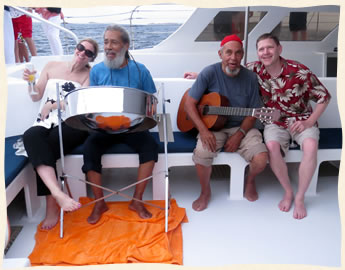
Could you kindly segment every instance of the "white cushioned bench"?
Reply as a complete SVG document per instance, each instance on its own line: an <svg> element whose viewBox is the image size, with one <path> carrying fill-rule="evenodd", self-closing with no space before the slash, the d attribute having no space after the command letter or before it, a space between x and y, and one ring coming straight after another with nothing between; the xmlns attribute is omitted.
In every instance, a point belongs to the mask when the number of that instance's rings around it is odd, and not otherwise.
<svg viewBox="0 0 345 270"><path fill-rule="evenodd" d="M308 189L305 195L316 195L320 163L327 161L340 161L342 145L342 132L339 112L337 102L337 95L336 78L319 78L329 91L332 97L331 101L326 110L318 121L320 129L320 138L316 169ZM236 153L232 153L220 152L215 159L213 164L218 165L222 164L227 165L231 168L229 177L230 184L229 199L234 200L243 199L244 181L245 170L248 164ZM166 112L170 114L172 125L173 132L179 132L176 121L178 107L182 96L189 87L193 84L194 80L178 79L156 79L158 89L164 85L165 93L165 100L170 99L170 103L166 103ZM191 158L193 152L183 153L173 153L169 152L168 157L168 167L181 166L189 166L194 164ZM290 166L289 174L292 181L298 181L298 176L297 167L302 158L302 152L299 148L290 150L285 158L286 162L291 163L295 163L296 167ZM158 198L162 198L161 194L163 187L158 188L156 182L156 190L160 190L159 197L157 191L155 195Z"/></svg>
<svg viewBox="0 0 345 270"><path fill-rule="evenodd" d="M172 129L174 133L175 142L168 142L168 167L181 166L193 166L192 155L192 151L195 145L195 139L179 131L176 122L178 107L182 96L188 88L190 88L194 81L180 78L156 78L155 81L158 91L157 95L159 102L158 109L158 113L162 113L162 108L163 88L165 95L165 100L170 100L170 103L166 102L165 105L166 113L170 116ZM331 103L319 121L322 135L325 128L327 140L327 134L337 134L337 139L325 144L318 152L318 166L306 195L315 195L318 177L318 169L320 164L325 161L339 161L341 154L341 126L337 103L336 92L336 78L320 78L332 95ZM232 153L220 152L214 161L214 165L227 165L231 167L229 178L230 183L229 198L233 200L243 199L244 176L246 168L248 164L236 153ZM125 168L138 167L139 163L137 154L125 149L120 151L116 150L103 155L102 160L103 168ZM7 117L6 137L21 134L32 124L38 109L38 103L31 102L30 98L22 97L19 101L18 107L26 107L31 114L20 115L23 120L21 126L14 127L12 122L9 121L9 114ZM163 143L160 143L160 148L159 159L154 168L153 185L153 199L158 200L164 199L165 189L165 155L163 149ZM79 151L65 157L65 173L77 178L86 179L81 170L83 161L81 153L79 148ZM80 181L70 180L69 182L73 198L78 199L82 196L86 196L86 185ZM302 153L299 149L289 151L286 157L286 161L290 163L296 163L301 161ZM18 80L12 83L17 84L20 92L26 86L23 82ZM8 108L8 113L17 114L20 113L13 108ZM9 94L9 100L15 98L16 90ZM159 128L156 127L151 130L158 139L157 132ZM295 179L297 175L291 174L291 178ZM31 183L36 179L26 179ZM321 135L320 146L322 145L323 138ZM29 178L34 178L32 174Z"/></svg>
<svg viewBox="0 0 345 270"><path fill-rule="evenodd" d="M171 100L165 103L165 110L171 120L171 126L175 138L175 142L168 142L168 168L179 166L193 166L192 155L196 140L189 135L182 133L178 130L176 121L178 108L182 96L189 87L193 84L194 80L188 80L180 78L159 78L154 80L158 91L158 99L160 103L158 107L158 112L162 114L163 92L164 88L165 100ZM333 145L323 144L320 140L320 146L325 147L318 150L318 162L317 167L306 195L315 195L318 177L318 169L321 163L325 161L340 160L341 152L341 127L336 95L336 80L333 78L322 78L321 80L330 91L332 96L332 100L319 122L321 129L321 138L326 137L322 134L335 134L339 137L332 141ZM243 198L244 179L245 171L248 163L244 160L236 153L232 153L220 152L214 161L213 165L227 165L231 168L229 178L230 183L229 198L232 200L239 200ZM129 153L123 154L110 154L103 155L102 160L103 168L110 168L137 167L139 164L137 155ZM158 200L164 199L165 189L165 155L161 149L158 161L155 166L153 180L153 199ZM82 155L66 155L65 168L65 172L70 175L84 179L81 169L82 163ZM288 163L297 163L301 161L302 155L302 151L298 149L292 149L285 158ZM86 188L83 183L79 182L73 189L72 194L76 194L76 198L86 195ZM290 173L292 180L297 180L298 176L293 169ZM151 132L157 132L156 126Z"/></svg>

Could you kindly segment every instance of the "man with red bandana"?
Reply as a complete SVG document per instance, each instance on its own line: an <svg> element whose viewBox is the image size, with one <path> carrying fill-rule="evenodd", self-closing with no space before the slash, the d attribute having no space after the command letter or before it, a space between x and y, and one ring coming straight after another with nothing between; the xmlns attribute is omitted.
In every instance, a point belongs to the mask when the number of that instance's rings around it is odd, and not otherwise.
<svg viewBox="0 0 345 270"><path fill-rule="evenodd" d="M331 97L327 90L313 73L305 66L295 61L285 59L281 57L282 47L277 37L271 34L267 33L260 36L257 40L256 44L258 57L259 61L250 63L246 66L251 70L257 73L262 97L265 106L281 110L281 119L275 123L265 126L264 133L264 138L269 154L269 160L272 170L278 179L284 189L285 193L283 198L279 204L280 211L289 212L294 196L289 177L286 163L283 157L289 149L289 141L292 135L303 151L303 156L299 168L299 178L298 189L294 201L295 206L293 214L293 217L297 219L303 219L307 214L304 203L304 197L316 168L316 163L319 135L319 130L317 126L317 121L326 108ZM317 104L313 111L309 101L315 101ZM293 119L294 124L288 125L289 119Z"/></svg>
<svg viewBox="0 0 345 270"><path fill-rule="evenodd" d="M233 116L229 117L223 129L216 131L210 131L201 119L197 107L199 101L203 95L209 92L217 92L221 95L227 97L232 107L253 108L263 107L259 94L257 78L256 74L241 66L241 62L244 52L242 42L238 36L234 35L230 35L225 37L221 43L221 47L218 52L221 62L208 66L202 70L197 79L188 93L185 105L185 110L199 132L197 144L193 154L193 158L201 186L201 192L199 198L193 202L192 208L196 211L201 211L207 208L211 195L210 179L213 159L222 148L227 152L237 152L250 164L245 186L245 192L244 196L250 201L258 200L258 196L255 185L255 177L264 170L268 159L267 150L263 142L261 133L254 126L256 119L250 116L244 117L239 117Z"/></svg>

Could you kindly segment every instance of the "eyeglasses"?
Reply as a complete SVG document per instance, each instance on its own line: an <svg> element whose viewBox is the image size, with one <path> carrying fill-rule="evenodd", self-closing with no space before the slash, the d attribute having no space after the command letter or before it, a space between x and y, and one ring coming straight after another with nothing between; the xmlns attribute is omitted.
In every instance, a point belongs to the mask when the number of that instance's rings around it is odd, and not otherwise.
<svg viewBox="0 0 345 270"><path fill-rule="evenodd" d="M95 54L90 50L86 49L85 46L80 43L76 46L76 49L81 52L85 51L85 55L90 58L93 58Z"/></svg>

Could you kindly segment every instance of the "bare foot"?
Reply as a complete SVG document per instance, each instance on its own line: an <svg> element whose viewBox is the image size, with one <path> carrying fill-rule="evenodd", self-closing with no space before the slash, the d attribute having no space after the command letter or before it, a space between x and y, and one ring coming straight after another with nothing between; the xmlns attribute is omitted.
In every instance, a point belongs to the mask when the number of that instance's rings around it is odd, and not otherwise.
<svg viewBox="0 0 345 270"><path fill-rule="evenodd" d="M51 195L48 195L46 198L46 214L45 218L42 222L41 229L46 230L50 230L56 226L59 220L59 217L60 209L55 200Z"/></svg>
<svg viewBox="0 0 345 270"><path fill-rule="evenodd" d="M293 217L296 219L302 219L307 216L307 212L304 204L304 200L296 200L295 198L295 206L293 214Z"/></svg>
<svg viewBox="0 0 345 270"><path fill-rule="evenodd" d="M82 205L78 202L69 197L67 194L61 191L53 195L56 200L56 201L61 208L65 211L74 211L80 208L81 206Z"/></svg>
<svg viewBox="0 0 345 270"><path fill-rule="evenodd" d="M209 201L211 197L211 193L208 193L204 194L200 194L199 198L193 202L192 207L195 211L202 211L207 208L208 204Z"/></svg>
<svg viewBox="0 0 345 270"><path fill-rule="evenodd" d="M96 202L94 207L90 215L87 219L87 222L90 224L96 224L100 219L103 213L107 211L109 209L105 202L103 201L100 201Z"/></svg>
<svg viewBox="0 0 345 270"><path fill-rule="evenodd" d="M255 181L247 181L245 188L244 196L247 200L252 202L257 200L258 198L258 194L256 190L256 188Z"/></svg>
<svg viewBox="0 0 345 270"><path fill-rule="evenodd" d="M293 194L291 193L285 193L284 198L280 201L279 205L279 209L284 212L288 212L290 210L293 198Z"/></svg>
<svg viewBox="0 0 345 270"><path fill-rule="evenodd" d="M132 200L129 206L129 209L133 211L137 212L138 215L143 219L148 219L152 217L152 215L145 207L142 203L134 200Z"/></svg>

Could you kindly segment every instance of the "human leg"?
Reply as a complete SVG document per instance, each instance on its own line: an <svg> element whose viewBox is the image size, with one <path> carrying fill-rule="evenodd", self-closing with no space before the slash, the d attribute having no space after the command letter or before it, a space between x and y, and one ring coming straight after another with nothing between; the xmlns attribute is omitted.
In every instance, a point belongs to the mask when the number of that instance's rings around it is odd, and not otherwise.
<svg viewBox="0 0 345 270"><path fill-rule="evenodd" d="M298 190L295 197L295 206L294 210L293 217L297 219L301 219L307 216L307 212L305 208L304 201L304 197L311 180L313 174L315 170L317 161L316 162L317 143L309 142L304 142L304 146L306 151L303 152L303 157L299 169L299 177ZM312 140L314 139L309 139Z"/></svg>
<svg viewBox="0 0 345 270"><path fill-rule="evenodd" d="M270 167L285 191L283 199L279 202L279 208L281 211L288 212L291 206L293 198L293 191L288 174L288 171L286 163L282 156L280 150L280 146L279 142L271 141L266 143L267 148L269 152L269 159Z"/></svg>
<svg viewBox="0 0 345 270"><path fill-rule="evenodd" d="M33 39L32 38L32 18L28 16L24 16L24 22L22 26L22 35L28 46L28 47L32 57L37 55L37 52L35 44Z"/></svg>
<svg viewBox="0 0 345 270"><path fill-rule="evenodd" d="M81 207L80 203L77 202L71 198L65 193L62 191L60 186L58 183L55 172L54 168L50 166L43 165L39 165L36 169L37 172L43 181L46 186L47 186L51 193L53 198L54 198L59 206L65 211L73 211Z"/></svg>
<svg viewBox="0 0 345 270"><path fill-rule="evenodd" d="M298 39L298 31L291 31L292 36L292 40L295 41L299 40Z"/></svg>
<svg viewBox="0 0 345 270"><path fill-rule="evenodd" d="M36 47L33 39L31 38L24 38L26 42L28 45L31 55L32 56L36 56L37 54Z"/></svg>
<svg viewBox="0 0 345 270"><path fill-rule="evenodd" d="M24 38L28 35L27 26L27 18L29 18L25 15L22 15L22 16L12 19L13 20L13 24L15 37L16 43L15 41L15 46L16 62L19 63L19 62L23 63L25 59L25 62L29 62L29 55L26 46L24 42Z"/></svg>
<svg viewBox="0 0 345 270"><path fill-rule="evenodd" d="M13 25L14 41L14 51L15 63L20 63L19 52L19 41L18 37L20 30L19 17L17 18L12 18L11 20Z"/></svg>
<svg viewBox="0 0 345 270"><path fill-rule="evenodd" d="M53 55L63 55L63 50L60 38L60 30L56 28L49 25L48 24L46 33L50 46L51 50ZM57 25L60 25L60 16L54 16L50 18L49 17L49 21Z"/></svg>
<svg viewBox="0 0 345 270"><path fill-rule="evenodd" d="M100 219L103 213L107 211L108 207L103 199L96 202L92 211L89 217L87 218L87 222L91 224L96 224ZM87 172L87 179L91 182L100 186L101 186L102 183L101 178L101 174L95 171L91 170ZM101 188L96 187L92 185L91 188L96 200L103 197L104 196L103 191Z"/></svg>
<svg viewBox="0 0 345 270"><path fill-rule="evenodd" d="M20 63L19 50L19 43L18 39L15 39L14 46L15 62L16 63Z"/></svg>
<svg viewBox="0 0 345 270"><path fill-rule="evenodd" d="M50 188L56 193L56 187L59 186L56 174L56 162L60 157L60 150L59 143L58 128L49 129L39 126L33 126L24 133L23 138L24 145L30 161L38 174L38 195L54 195ZM67 153L76 146L82 143L87 134L71 128L63 124L62 128L64 136L63 140L65 153ZM46 184L42 186L42 181ZM42 177L47 177L47 179L43 179ZM64 206L67 208L66 210L70 207Z"/></svg>
<svg viewBox="0 0 345 270"><path fill-rule="evenodd" d="M259 153L253 157L249 165L249 171L246 180L244 196L248 201L256 201L258 198L258 194L256 188L255 180L256 176L262 172L265 168L267 163L268 157L268 156L267 152L261 152Z"/></svg>
<svg viewBox="0 0 345 270"><path fill-rule="evenodd" d="M269 125L266 125L264 131L264 135L266 146L268 150L270 167L285 191L283 198L280 202L278 206L281 211L287 212L290 210L293 198L293 191L288 173L288 169L282 153L286 153L288 151L290 134L289 136L288 131L273 124Z"/></svg>
<svg viewBox="0 0 345 270"><path fill-rule="evenodd" d="M147 130L143 132L129 134L125 134L121 136L121 141L127 144L139 154L139 164L138 172L137 181L150 177L152 174L155 162L157 162L158 158L158 145L152 136ZM136 200L132 200L128 208L136 212L140 217L144 219L151 218L152 214L147 210L144 204ZM148 181L144 181L136 185L133 197L137 199L142 200L145 189Z"/></svg>
<svg viewBox="0 0 345 270"><path fill-rule="evenodd" d="M88 132L76 129L69 126L63 122L61 125L62 136L60 139L59 130L58 126L54 128L49 132L48 141L51 146L51 152L53 156L53 161L55 161L61 158L60 140L62 140L63 150L64 155L67 155L78 146L82 144L88 136ZM66 186L71 181L75 181L74 179L66 178L65 180ZM56 170L55 173L57 175Z"/></svg>
<svg viewBox="0 0 345 270"><path fill-rule="evenodd" d="M228 136L226 132L222 131L213 132L216 138L216 146L217 152L212 152L205 148L204 148L202 143L198 135L197 143L193 153L193 157L192 158L195 164L196 170L199 180L201 188L200 194L198 198L193 202L192 207L195 211L201 211L207 208L209 202L211 197L210 176L211 178L213 160L224 145Z"/></svg>
<svg viewBox="0 0 345 270"><path fill-rule="evenodd" d="M307 31L306 30L302 30L300 31L301 39L302 40L304 41L307 40Z"/></svg>
<svg viewBox="0 0 345 270"><path fill-rule="evenodd" d="M317 135L313 138L308 138L304 139L302 143L303 155L302 160L299 167L299 176L298 189L295 198L295 206L294 210L293 217L297 219L302 219L307 216L307 212L304 203L304 197L316 168L317 164L318 137ZM309 130L305 131L309 133ZM318 130L317 133L318 134Z"/></svg>
<svg viewBox="0 0 345 270"><path fill-rule="evenodd" d="M46 214L44 219L42 222L41 229L45 230L49 230L55 227L59 220L59 218L60 208L56 202L55 198L51 195L47 195L46 198Z"/></svg>
<svg viewBox="0 0 345 270"><path fill-rule="evenodd" d="M114 135L103 133L92 133L86 140L84 144L84 151L83 155L84 163L82 170L86 174L87 180L95 184L100 186L102 185L101 172L102 168L101 159L102 155L111 144L116 142L116 136L118 135ZM87 219L88 223L93 224L97 223L100 219L103 213L109 209L103 199L96 202L92 211L90 215ZM102 189L92 185L91 188L95 198L95 200L102 198L104 195Z"/></svg>
<svg viewBox="0 0 345 270"><path fill-rule="evenodd" d="M66 211L72 211L78 208L80 204L72 199L64 193L61 189L56 176L55 167L55 163L59 156L59 144L57 140L57 136L53 133L57 133L57 129L49 129L39 126L35 126L27 130L24 134L23 139L26 151L27 151L29 159L37 173L37 183L38 195L46 195L46 216L42 224L42 229L50 229L54 227L58 220L59 211L57 211L59 206ZM78 141L78 137L76 133L73 133L73 137L76 143ZM68 140L66 137L64 141Z"/></svg>
<svg viewBox="0 0 345 270"><path fill-rule="evenodd" d="M28 51L25 44L23 40L22 39L18 41L19 56L19 60L22 64L24 61L25 59L25 62L29 62L29 56Z"/></svg>
<svg viewBox="0 0 345 270"><path fill-rule="evenodd" d="M299 40L299 33L301 36L300 40L306 40L306 33L307 25L306 27L307 21L307 12L290 12L289 21L289 28L292 34L292 40Z"/></svg>
<svg viewBox="0 0 345 270"><path fill-rule="evenodd" d="M132 200L130 204L129 209L130 209L136 212L140 217L144 219L151 218L152 214L147 210L143 203L140 202L135 200ZM138 180L144 179L148 177L152 176L153 167L155 162L154 161L150 161L139 165L138 173ZM136 185L133 197L137 199L141 200L143 199L143 195L147 184L147 180Z"/></svg>
<svg viewBox="0 0 345 270"><path fill-rule="evenodd" d="M264 170L266 166L268 158L267 149L263 141L262 135L260 131L255 128L251 128L242 140L238 150L237 151L249 164L249 170L247 175L246 180L244 191L244 196L247 200L252 201L256 201L258 198L258 194L256 190L256 186L255 181L256 176ZM230 135L237 132L238 128L233 128L229 130Z"/></svg>
<svg viewBox="0 0 345 270"><path fill-rule="evenodd" d="M200 164L196 164L196 170L199 180L201 188L201 191L199 197L193 202L192 207L195 211L201 211L207 208L211 195L210 179L212 171L212 166L204 166Z"/></svg>

